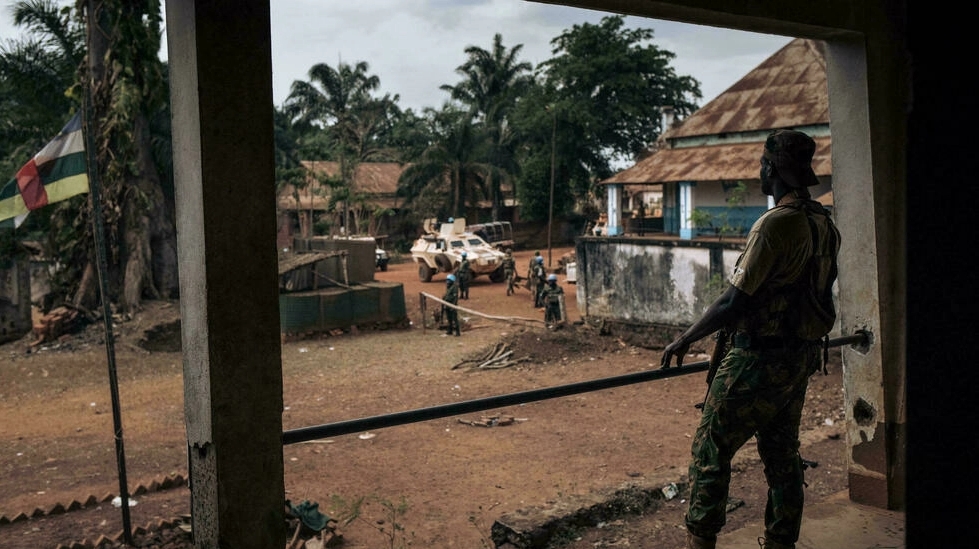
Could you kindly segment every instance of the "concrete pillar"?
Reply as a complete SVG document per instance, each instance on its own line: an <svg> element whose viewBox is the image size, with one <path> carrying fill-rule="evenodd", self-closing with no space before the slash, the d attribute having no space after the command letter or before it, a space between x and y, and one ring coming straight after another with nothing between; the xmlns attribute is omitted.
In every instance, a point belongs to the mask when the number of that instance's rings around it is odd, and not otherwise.
<svg viewBox="0 0 979 549"><path fill-rule="evenodd" d="M606 236L617 236L623 234L621 210L621 204L623 189L623 185L617 184L609 184L607 187L607 214L608 218Z"/></svg>
<svg viewBox="0 0 979 549"><path fill-rule="evenodd" d="M694 235L694 228L691 222L691 216L693 212L693 182L685 181L678 184L678 198L679 206L678 210L679 216L679 237L685 239L692 239Z"/></svg>
<svg viewBox="0 0 979 549"><path fill-rule="evenodd" d="M170 0L166 2L170 73L184 374L184 393L195 548L250 548L284 547L284 489L281 438L283 409L277 275L269 0Z"/></svg>
<svg viewBox="0 0 979 549"><path fill-rule="evenodd" d="M880 41L875 54L867 51L863 38L841 39L827 43L826 59L833 153L834 216L842 236L839 283L840 301L840 331L846 336L863 329L872 333L872 344L866 347L849 346L843 349L845 409L847 424L849 495L853 501L879 507L903 508L905 504L905 382L906 354L905 328L906 306L905 254L903 245L887 245L882 235L904 235L905 229L903 187L893 182L906 180L902 165L892 160L903 156L903 126L890 115L905 102L898 90L887 89L893 78L869 78L869 67L902 66ZM879 87L878 93L870 93L873 86Z"/></svg>

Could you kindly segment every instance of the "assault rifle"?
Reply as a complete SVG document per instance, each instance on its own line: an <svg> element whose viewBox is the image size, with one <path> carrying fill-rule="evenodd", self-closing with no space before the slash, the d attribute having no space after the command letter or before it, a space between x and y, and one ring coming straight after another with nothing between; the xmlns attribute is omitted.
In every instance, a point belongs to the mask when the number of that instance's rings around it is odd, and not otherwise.
<svg viewBox="0 0 979 549"><path fill-rule="evenodd" d="M709 367L706 380L707 386L707 394L705 394L704 401L695 405L696 409L703 409L709 393L711 384L724 357L727 351L727 347L729 336L727 330L722 328L714 334L715 344L709 360Z"/></svg>

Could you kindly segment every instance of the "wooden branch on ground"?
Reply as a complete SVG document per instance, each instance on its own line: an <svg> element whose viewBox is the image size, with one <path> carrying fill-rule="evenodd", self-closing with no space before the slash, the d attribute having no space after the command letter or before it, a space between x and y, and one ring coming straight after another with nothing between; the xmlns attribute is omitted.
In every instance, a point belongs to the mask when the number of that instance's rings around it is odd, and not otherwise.
<svg viewBox="0 0 979 549"><path fill-rule="evenodd" d="M473 364L470 369L496 369L508 367L518 363L531 361L529 357L525 357L517 359L512 359L513 351L508 348L508 345L499 342L494 348L481 358L464 360L453 366L451 369L457 369L467 364Z"/></svg>
<svg viewBox="0 0 979 549"><path fill-rule="evenodd" d="M515 418L512 416L494 415L492 416L481 416L479 420L468 420L461 418L457 419L459 423L475 426L488 427L512 425L516 423L527 421L527 418Z"/></svg>

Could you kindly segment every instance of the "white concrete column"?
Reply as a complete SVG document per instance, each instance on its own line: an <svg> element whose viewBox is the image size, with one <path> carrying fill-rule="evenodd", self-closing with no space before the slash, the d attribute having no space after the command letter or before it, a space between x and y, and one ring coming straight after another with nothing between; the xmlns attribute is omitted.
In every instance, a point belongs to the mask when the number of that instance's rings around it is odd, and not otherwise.
<svg viewBox="0 0 979 549"><path fill-rule="evenodd" d="M170 73L183 361L184 401L190 473L192 524L195 548L263 549L284 546L284 472L281 443L283 406L278 302L270 20L269 0L167 0L166 5Z"/></svg>
<svg viewBox="0 0 979 549"><path fill-rule="evenodd" d="M867 66L898 66L892 62L871 62L862 39L854 39L850 44L841 40L827 43L827 76L831 115L834 217L842 236L839 273L840 329L844 336L863 329L872 333L872 345L843 347L845 411L847 422L849 493L851 500L880 507L903 506L904 492L903 445L905 425L906 312L905 245L885 244L886 238L900 239L905 234L904 197L895 181L904 181L903 167L892 161L900 156L904 141L900 133L903 127L884 114L873 117L875 96L877 113L894 112L885 107L889 100L900 106L884 78L872 83L882 88L879 94L871 93Z"/></svg>
<svg viewBox="0 0 979 549"><path fill-rule="evenodd" d="M621 199L623 190L623 186L618 184L609 184L607 187L607 214L608 218L607 231L607 236L616 236L624 233L621 216Z"/></svg>
<svg viewBox="0 0 979 549"><path fill-rule="evenodd" d="M680 237L684 239L692 239L694 235L694 228L691 219L693 208L693 191L694 183L690 182L681 182L678 186L679 216Z"/></svg>

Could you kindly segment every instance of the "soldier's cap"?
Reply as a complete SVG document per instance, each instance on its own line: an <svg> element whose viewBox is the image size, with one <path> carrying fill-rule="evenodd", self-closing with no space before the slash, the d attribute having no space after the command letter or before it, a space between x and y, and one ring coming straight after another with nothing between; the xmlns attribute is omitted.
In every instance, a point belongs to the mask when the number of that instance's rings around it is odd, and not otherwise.
<svg viewBox="0 0 979 549"><path fill-rule="evenodd" d="M789 186L796 188L818 185L819 181L812 168L811 163L816 147L815 141L805 133L793 130L777 130L767 137L764 149L763 157L773 164L781 177Z"/></svg>

